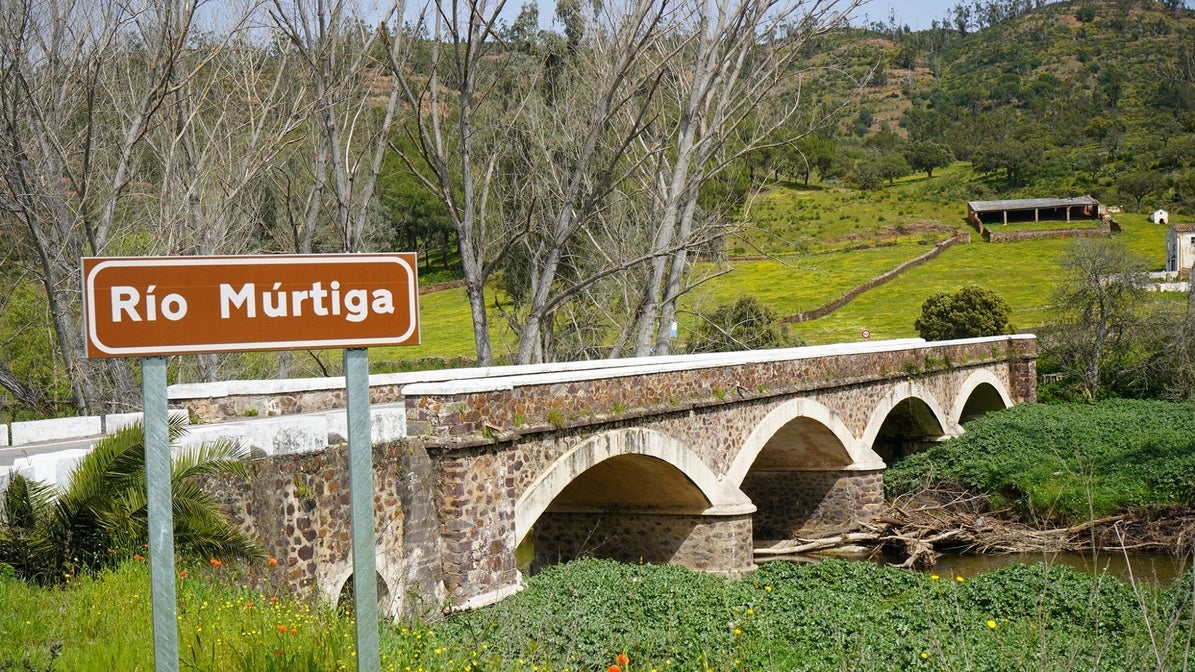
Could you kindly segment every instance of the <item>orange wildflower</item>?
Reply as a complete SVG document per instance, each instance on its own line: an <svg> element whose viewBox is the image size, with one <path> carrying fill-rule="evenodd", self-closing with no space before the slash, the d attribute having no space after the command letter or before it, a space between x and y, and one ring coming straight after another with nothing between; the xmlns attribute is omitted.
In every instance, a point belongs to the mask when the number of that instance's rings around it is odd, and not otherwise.
<svg viewBox="0 0 1195 672"><path fill-rule="evenodd" d="M186 578L187 574L187 570L181 570L178 574L179 578Z"/></svg>
<svg viewBox="0 0 1195 672"><path fill-rule="evenodd" d="M625 653L621 653L616 657L616 661L619 666L625 666L629 664L629 659Z"/></svg>
<svg viewBox="0 0 1195 672"><path fill-rule="evenodd" d="M222 562L216 558L212 558L209 560L209 564L214 567L220 567L222 566Z"/></svg>
<svg viewBox="0 0 1195 672"><path fill-rule="evenodd" d="M617 665L612 665L607 668L606 672L622 672L622 669Z"/></svg>
<svg viewBox="0 0 1195 672"><path fill-rule="evenodd" d="M269 557L267 561L269 565L269 566L274 567L272 566L277 566L278 562L276 558L272 557Z"/></svg>
<svg viewBox="0 0 1195 672"><path fill-rule="evenodd" d="M281 633L285 634L288 630L287 626L283 625L278 625L277 628L278 632Z"/></svg>
<svg viewBox="0 0 1195 672"><path fill-rule="evenodd" d="M141 555L135 553L132 557L134 561L142 562L145 561L145 557Z"/></svg>

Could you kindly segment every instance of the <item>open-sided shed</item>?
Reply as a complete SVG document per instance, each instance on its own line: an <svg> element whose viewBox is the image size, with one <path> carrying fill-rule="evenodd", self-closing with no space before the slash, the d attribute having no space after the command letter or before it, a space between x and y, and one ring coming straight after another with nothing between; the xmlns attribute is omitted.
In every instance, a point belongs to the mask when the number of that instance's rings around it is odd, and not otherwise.
<svg viewBox="0 0 1195 672"><path fill-rule="evenodd" d="M993 224L1006 224L1018 222L1060 221L1070 222L1074 219L1099 219L1102 215L1100 203L1089 195L1070 198L1042 198L968 202L968 219L978 227Z"/></svg>

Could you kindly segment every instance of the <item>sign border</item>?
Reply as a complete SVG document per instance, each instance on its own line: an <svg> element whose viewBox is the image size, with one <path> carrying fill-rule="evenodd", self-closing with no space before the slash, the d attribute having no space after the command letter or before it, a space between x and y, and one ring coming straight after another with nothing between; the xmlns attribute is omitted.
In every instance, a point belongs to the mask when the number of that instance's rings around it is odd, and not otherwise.
<svg viewBox="0 0 1195 672"><path fill-rule="evenodd" d="M421 337L418 304L417 272L402 255L411 253L378 254L374 253L348 253L321 255L271 255L128 257L83 257L99 261L89 271L80 265L83 275L83 301L86 318L84 338L89 352L92 348L103 356L121 357L211 353L291 350L311 348L318 349L353 348L392 345L416 335L417 340ZM115 347L105 345L97 336L96 311L91 310L88 301L95 293L94 278L102 269L114 267L146 267L285 264L397 263L407 272L411 289L408 296L410 324L404 335L395 337L316 340L262 341L167 346Z"/></svg>

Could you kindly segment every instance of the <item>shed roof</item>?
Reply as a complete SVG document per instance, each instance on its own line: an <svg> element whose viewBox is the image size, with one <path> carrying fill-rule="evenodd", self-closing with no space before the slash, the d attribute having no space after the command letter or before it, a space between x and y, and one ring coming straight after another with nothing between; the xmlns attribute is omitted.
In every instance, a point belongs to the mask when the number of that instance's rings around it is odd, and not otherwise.
<svg viewBox="0 0 1195 672"><path fill-rule="evenodd" d="M1173 232L1180 233L1186 233L1195 232L1195 224L1185 223L1181 224L1177 224L1170 227Z"/></svg>
<svg viewBox="0 0 1195 672"><path fill-rule="evenodd" d="M975 212L994 212L1014 210L1027 210L1057 208L1073 206L1098 206L1100 202L1089 196L1082 196L1069 198L1047 198L1019 199L988 201L976 201L968 202L968 209Z"/></svg>

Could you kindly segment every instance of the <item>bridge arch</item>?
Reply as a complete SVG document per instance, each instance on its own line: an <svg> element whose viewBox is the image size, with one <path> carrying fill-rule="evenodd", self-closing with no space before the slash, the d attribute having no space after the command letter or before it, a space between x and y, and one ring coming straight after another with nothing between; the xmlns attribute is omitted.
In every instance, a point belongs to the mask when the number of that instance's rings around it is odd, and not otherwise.
<svg viewBox="0 0 1195 672"><path fill-rule="evenodd" d="M876 404L860 442L885 461L901 456L927 442L936 442L944 437L960 433L957 427L943 411L940 401L927 389L914 381L903 381L894 385L886 396Z"/></svg>
<svg viewBox="0 0 1195 672"><path fill-rule="evenodd" d="M753 509L749 499L734 487L727 487L697 455L682 443L663 433L651 429L632 428L610 431L587 439L556 460L523 494L515 505L516 537L521 544L540 518L553 502L584 474L604 463L611 467L607 476L638 469L649 469L674 498L671 506L653 508L679 513L726 514L750 513Z"/></svg>
<svg viewBox="0 0 1195 672"><path fill-rule="evenodd" d="M949 418L957 425L995 410L1001 410L1011 407L1013 403L1004 383L989 369L981 369L973 372L959 388Z"/></svg>
<svg viewBox="0 0 1195 672"><path fill-rule="evenodd" d="M735 456L726 479L751 498L757 509L753 519L753 536L756 544L802 536L814 536L851 527L858 521L874 514L882 499L882 460L866 446L861 445L840 417L824 405L808 398L788 399L773 409L756 425Z"/></svg>
<svg viewBox="0 0 1195 672"><path fill-rule="evenodd" d="M807 443L817 464L808 467L847 470L883 469L883 462L867 447L861 446L840 417L824 405L807 398L787 400L768 413L752 431L739 450L726 476L726 480L740 488L744 479L763 451L774 438L798 435Z"/></svg>
<svg viewBox="0 0 1195 672"><path fill-rule="evenodd" d="M406 592L402 560L379 552L375 557L378 612L383 618L396 619L404 613L403 599ZM351 557L340 561L327 564L317 570L316 582L323 602L343 608L348 600L355 599L353 581L353 567Z"/></svg>

